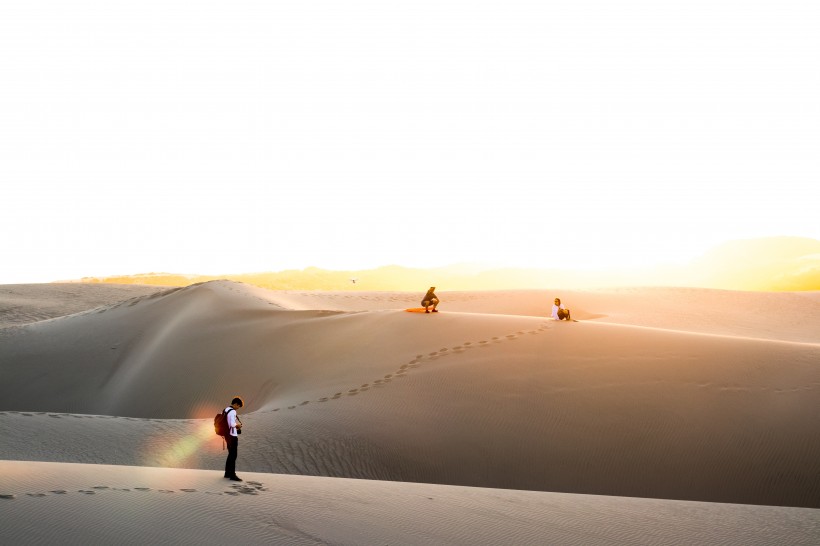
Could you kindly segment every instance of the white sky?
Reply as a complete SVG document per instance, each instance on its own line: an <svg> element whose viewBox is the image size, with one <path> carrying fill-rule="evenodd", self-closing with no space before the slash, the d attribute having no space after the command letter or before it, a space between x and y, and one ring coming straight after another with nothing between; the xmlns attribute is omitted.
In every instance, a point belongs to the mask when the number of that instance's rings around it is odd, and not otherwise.
<svg viewBox="0 0 820 546"><path fill-rule="evenodd" d="M775 235L820 236L820 3L813 0L559 1L290 1L232 2L166 0L104 1L0 1L0 284L143 272L232 273L316 266L333 269L361 269L382 265L435 266L468 261L518 266L598 268L686 260L725 240Z"/></svg>

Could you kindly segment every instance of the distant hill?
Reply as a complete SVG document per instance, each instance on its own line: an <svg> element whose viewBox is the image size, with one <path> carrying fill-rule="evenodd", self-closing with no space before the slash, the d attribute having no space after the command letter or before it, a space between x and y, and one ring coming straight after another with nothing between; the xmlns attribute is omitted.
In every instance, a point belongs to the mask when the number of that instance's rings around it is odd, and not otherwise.
<svg viewBox="0 0 820 546"><path fill-rule="evenodd" d="M820 241L808 238L790 237L772 237L746 240L732 241L714 248L693 263L689 275L693 283L698 286L747 290L780 291L795 291L820 290Z"/></svg>
<svg viewBox="0 0 820 546"><path fill-rule="evenodd" d="M820 241L808 238L790 237L772 237L730 242L716 247L688 265L676 267L668 266L635 270L607 270L604 263L599 271L575 271L564 269L538 269L516 268L490 269L462 264L430 269L410 268L394 265L374 269L353 271L336 271L310 267L302 270L216 275L194 275L167 273L154 273L101 277L87 277L75 282L183 286L218 279L228 279L275 290L423 291L430 286L437 286L441 290L483 290L530 289L564 287L587 288L613 286L686 286L738 290L767 291L799 291L820 290Z"/></svg>

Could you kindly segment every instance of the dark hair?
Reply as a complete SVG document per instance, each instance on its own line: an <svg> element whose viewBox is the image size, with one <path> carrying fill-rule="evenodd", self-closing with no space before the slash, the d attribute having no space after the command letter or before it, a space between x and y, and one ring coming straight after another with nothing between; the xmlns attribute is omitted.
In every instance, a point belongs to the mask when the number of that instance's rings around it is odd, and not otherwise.
<svg viewBox="0 0 820 546"><path fill-rule="evenodd" d="M244 403L241 397L236 397L231 401L231 405L237 404L240 407L244 407Z"/></svg>

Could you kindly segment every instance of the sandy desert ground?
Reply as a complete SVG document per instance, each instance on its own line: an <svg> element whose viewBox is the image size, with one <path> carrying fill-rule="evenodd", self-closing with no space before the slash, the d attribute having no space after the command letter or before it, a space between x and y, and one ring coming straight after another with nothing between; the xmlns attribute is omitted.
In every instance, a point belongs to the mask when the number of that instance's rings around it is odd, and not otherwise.
<svg viewBox="0 0 820 546"><path fill-rule="evenodd" d="M15 542L151 542L163 535L182 543L220 542L235 536L248 543L430 544L631 543L814 544L820 537L820 292L766 293L680 288L631 288L577 291L441 291L441 314L407 314L425 292L275 292L226 280L179 288L94 285L4 285L0 291L0 525ZM213 416L237 393L246 399L237 470L247 480L236 489L220 477L225 454L212 426ZM579 322L554 322L545 316L554 296L561 297Z"/></svg>

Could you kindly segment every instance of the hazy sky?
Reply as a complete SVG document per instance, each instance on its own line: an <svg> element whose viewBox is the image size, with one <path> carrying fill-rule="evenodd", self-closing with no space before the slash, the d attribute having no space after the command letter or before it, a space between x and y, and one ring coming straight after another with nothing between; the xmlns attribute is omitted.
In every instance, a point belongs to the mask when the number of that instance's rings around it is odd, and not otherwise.
<svg viewBox="0 0 820 546"><path fill-rule="evenodd" d="M820 3L813 0L559 1L228 1L27 1L0 4L0 283L30 282L138 272L225 273L315 267L357 269L389 264L435 266L467 261L523 266L600 267L686 260L725 240L775 235L820 236Z"/></svg>

